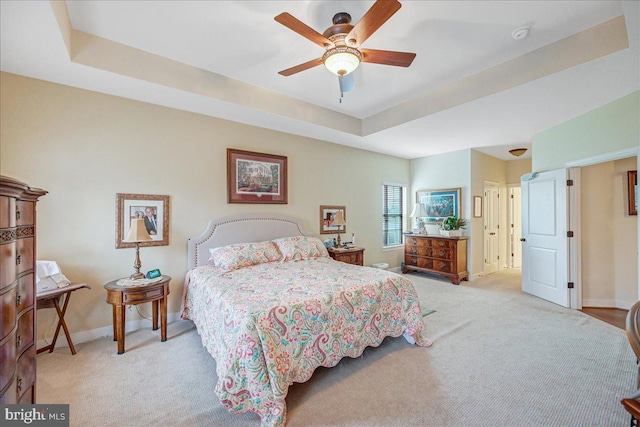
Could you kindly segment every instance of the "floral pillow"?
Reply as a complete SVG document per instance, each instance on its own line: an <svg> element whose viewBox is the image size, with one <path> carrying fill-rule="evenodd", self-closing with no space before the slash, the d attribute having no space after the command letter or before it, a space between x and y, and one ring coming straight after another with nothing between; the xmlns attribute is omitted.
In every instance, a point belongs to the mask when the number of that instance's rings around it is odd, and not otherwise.
<svg viewBox="0 0 640 427"><path fill-rule="evenodd" d="M228 271L234 270L259 264L281 260L282 256L276 245L271 241L246 243L235 244L217 248L210 249L211 256L209 261L215 266Z"/></svg>
<svg viewBox="0 0 640 427"><path fill-rule="evenodd" d="M276 244L282 255L282 262L289 261L305 260L320 257L330 257L324 245L320 239L316 237L300 236L292 236L294 237L279 238L272 241Z"/></svg>

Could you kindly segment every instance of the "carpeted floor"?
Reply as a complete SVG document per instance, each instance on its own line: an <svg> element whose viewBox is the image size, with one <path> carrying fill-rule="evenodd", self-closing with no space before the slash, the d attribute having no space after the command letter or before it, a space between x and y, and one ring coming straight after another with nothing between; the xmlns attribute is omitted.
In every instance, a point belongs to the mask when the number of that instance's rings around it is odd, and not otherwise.
<svg viewBox="0 0 640 427"><path fill-rule="evenodd" d="M436 311L424 318L428 335L435 343L430 349L411 346L402 338L388 339L378 348L369 348L358 359L346 359L333 369L319 368L308 383L292 385L287 398L289 426L371 426L627 426L630 420L619 401L634 391L636 363L624 331L578 311L568 310L520 292L519 272L505 271L458 286L422 275L408 275L415 284L423 306ZM231 415L224 410L213 392L215 380L215 362L202 346L198 335L190 322L176 322L169 325L167 343L159 342L159 331L141 330L127 334L126 354L116 355L116 342L106 338L77 346L78 354L72 357L66 348L38 355L38 403L70 403L71 426L258 426L260 418L253 414Z"/></svg>

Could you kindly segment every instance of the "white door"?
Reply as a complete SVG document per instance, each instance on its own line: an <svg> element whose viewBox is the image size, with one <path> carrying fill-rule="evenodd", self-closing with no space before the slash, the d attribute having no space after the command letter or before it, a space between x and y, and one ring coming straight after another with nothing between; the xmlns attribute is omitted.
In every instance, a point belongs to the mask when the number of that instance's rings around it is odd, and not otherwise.
<svg viewBox="0 0 640 427"><path fill-rule="evenodd" d="M565 307L569 307L568 270L567 203L567 169L539 173L536 177L528 181L521 181L522 205L522 287L523 291Z"/></svg>
<svg viewBox="0 0 640 427"><path fill-rule="evenodd" d="M520 239L522 236L522 225L521 192L521 188L519 186L510 188L510 196L509 200L510 206L510 251L511 255L510 266L512 268L520 268L522 265L522 243Z"/></svg>
<svg viewBox="0 0 640 427"><path fill-rule="evenodd" d="M499 217L500 213L499 206L499 185L494 183L485 182L484 187L484 240L484 274L492 273L498 270L499 254L499 241L498 237L499 227Z"/></svg>

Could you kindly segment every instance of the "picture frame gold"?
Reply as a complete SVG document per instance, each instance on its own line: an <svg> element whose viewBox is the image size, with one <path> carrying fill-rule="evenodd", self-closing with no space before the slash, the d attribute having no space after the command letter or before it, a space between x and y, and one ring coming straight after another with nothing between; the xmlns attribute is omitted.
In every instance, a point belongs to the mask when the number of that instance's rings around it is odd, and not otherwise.
<svg viewBox="0 0 640 427"><path fill-rule="evenodd" d="M153 240L149 242L142 242L138 243L140 247L151 246L169 246L169 224L170 216L169 195L157 195L116 193L116 249L125 248L134 248L136 243L123 242L129 231L131 220L138 218L143 218L147 217L145 224L149 233Z"/></svg>

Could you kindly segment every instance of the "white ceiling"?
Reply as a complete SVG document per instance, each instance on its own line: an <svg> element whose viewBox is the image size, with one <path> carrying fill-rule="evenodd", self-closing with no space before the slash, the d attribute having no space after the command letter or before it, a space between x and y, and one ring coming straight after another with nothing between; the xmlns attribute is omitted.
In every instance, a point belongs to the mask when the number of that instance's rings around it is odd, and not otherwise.
<svg viewBox="0 0 640 427"><path fill-rule="evenodd" d="M414 52L418 55L409 69L365 63L355 71L356 90L347 93L340 104L337 78L321 66L285 78L276 72L321 56L323 49L273 20L276 15L286 11L321 33L331 25L331 18L336 12L348 11L356 24L374 1L67 1L68 16L73 29L213 73L208 76L229 78L244 83L246 89L273 99L273 107L250 105L227 95L186 90L104 67L78 63L70 60L52 4L44 1L0 1L0 67L3 71L200 113L411 159L471 147L500 158L512 159L507 149L530 146L532 135L639 89L640 83L639 2L603 1L402 1L402 8L361 46L367 48ZM428 95L516 58L530 58L538 50L624 14L630 47L508 88L406 119L393 119L391 124L373 132L356 132L282 112L277 104L287 100L314 111L359 126L408 111L413 103L429 102ZM531 27L529 38L515 42L510 33L521 25ZM534 69L542 65L532 62L529 66Z"/></svg>

